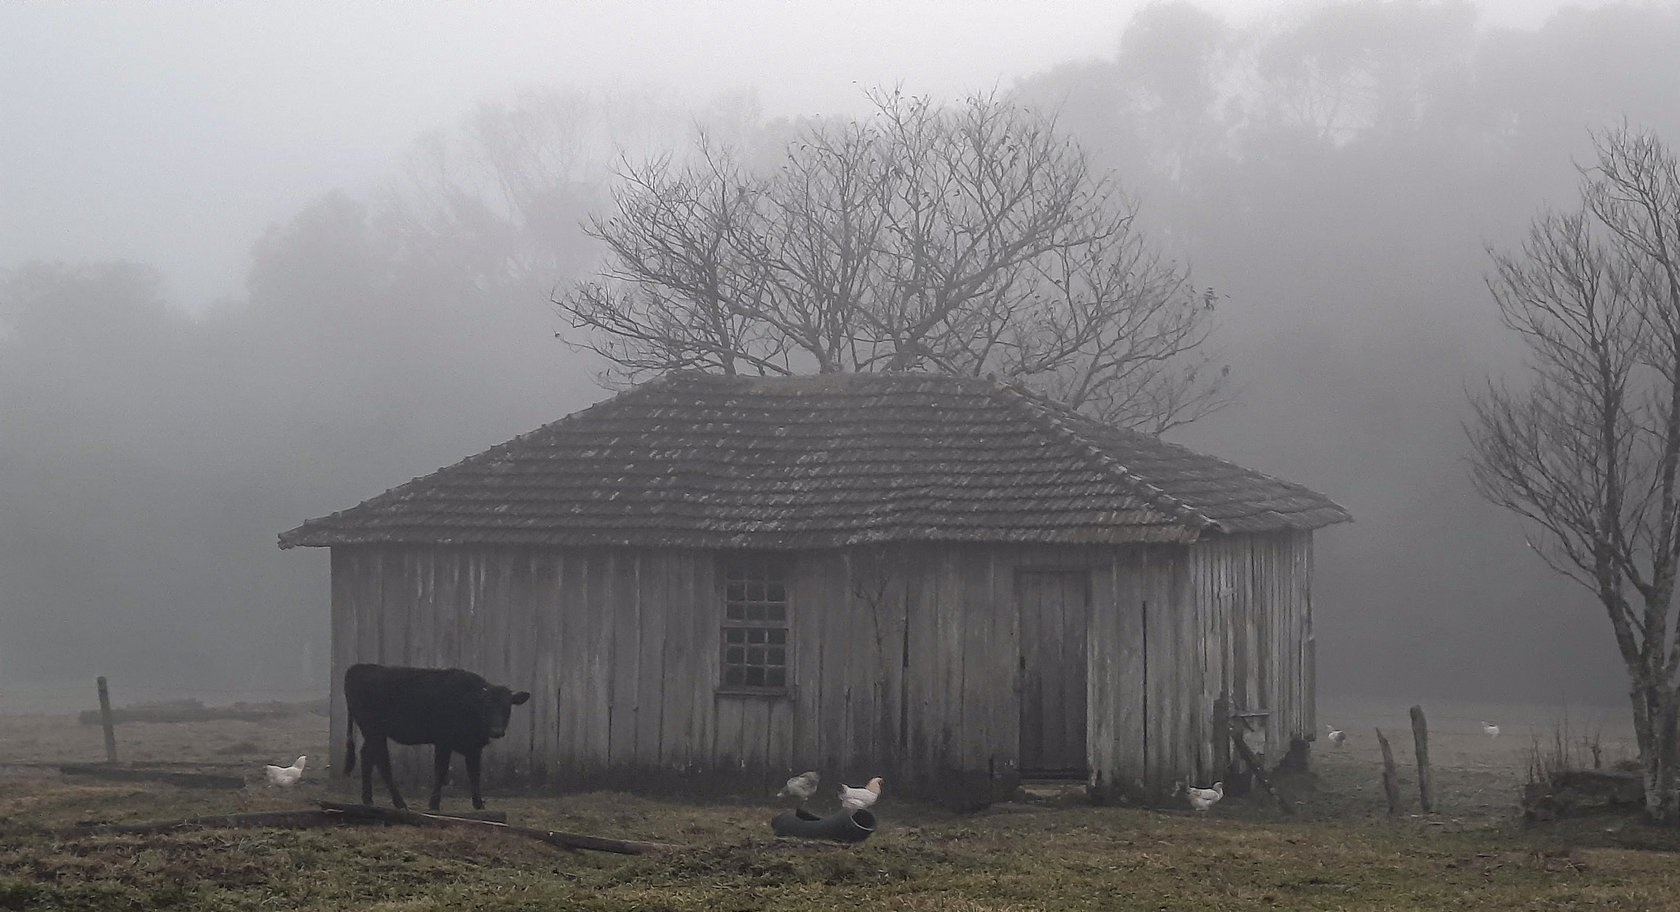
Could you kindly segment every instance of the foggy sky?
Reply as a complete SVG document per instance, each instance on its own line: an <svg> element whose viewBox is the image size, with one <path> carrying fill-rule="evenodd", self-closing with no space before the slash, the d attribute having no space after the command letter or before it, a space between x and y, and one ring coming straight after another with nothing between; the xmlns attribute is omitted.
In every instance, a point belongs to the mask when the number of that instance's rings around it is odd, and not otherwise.
<svg viewBox="0 0 1680 912"><path fill-rule="evenodd" d="M581 131L654 153L682 145L687 122L732 105L744 136L779 118L862 111L866 88L889 84L946 98L998 87L1061 111L1061 124L1144 201L1143 227L1224 296L1222 346L1244 391L1238 405L1184 432L1182 442L1318 489L1353 509L1357 523L1320 532L1316 588L1321 692L1611 701L1622 690L1607 626L1591 602L1524 554L1520 527L1470 493L1461 431L1465 387L1517 363L1481 283L1488 245L1512 247L1534 213L1569 200L1589 130L1626 115L1680 124L1671 63L1612 46L1592 73L1542 72L1575 27L1521 33L1469 67L1482 94L1429 88L1451 102L1413 133L1317 147L1286 131L1235 133L1248 157L1187 165L1209 125L1125 95L1151 74L1120 55L1123 33L1143 3L1067 2L1026 4L544 4L0 5L0 275L19 269L10 291L32 301L25 323L0 329L0 490L0 687L112 673L135 687L251 679L268 688L314 686L325 658L326 552L277 551L273 536L608 396L591 381L600 367L555 342L546 293L595 264L575 225L602 200L608 162L599 149L560 162L564 183L513 241L404 183L430 134L448 154L418 170L452 191L483 193L485 151L473 126L574 105ZM1559 7L1606 4L1489 0L1474 5L1481 29L1538 30ZM1238 30L1305 14L1293 4L1200 0ZM1188 56L1171 46L1145 60L1167 73ZM487 199L487 212L534 202ZM1670 77L1638 80L1635 62ZM1631 41L1608 24L1603 41ZM1441 7L1396 0L1394 10Z"/></svg>
<svg viewBox="0 0 1680 912"><path fill-rule="evenodd" d="M389 175L416 134L453 123L473 103L532 86L633 87L698 102L722 92L749 91L771 115L861 110L864 87L901 82L911 91L945 96L1003 85L1059 63L1112 56L1121 28L1144 3L1139 0L1048 0L1028 3L898 2L796 4L732 0L726 3L496 3L54 4L0 3L0 178L0 262L0 269L33 259L124 259L154 264L166 275L174 304L196 311L239 292L249 247L264 228L328 189L360 190ZM1606 0L1482 0L1474 5L1488 25L1532 25L1560 6L1597 6ZM1204 0L1199 5L1236 22L1289 14L1301 4L1287 0Z"/></svg>

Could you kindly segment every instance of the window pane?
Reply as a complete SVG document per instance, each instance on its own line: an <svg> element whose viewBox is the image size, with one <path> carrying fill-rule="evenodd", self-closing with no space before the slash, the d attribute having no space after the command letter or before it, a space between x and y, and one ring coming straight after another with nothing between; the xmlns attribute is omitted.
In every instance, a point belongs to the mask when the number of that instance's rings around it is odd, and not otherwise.
<svg viewBox="0 0 1680 912"><path fill-rule="evenodd" d="M779 558L754 555L729 561L721 567L724 601L721 660L724 685L755 687L787 687L789 597L790 591L784 566Z"/></svg>

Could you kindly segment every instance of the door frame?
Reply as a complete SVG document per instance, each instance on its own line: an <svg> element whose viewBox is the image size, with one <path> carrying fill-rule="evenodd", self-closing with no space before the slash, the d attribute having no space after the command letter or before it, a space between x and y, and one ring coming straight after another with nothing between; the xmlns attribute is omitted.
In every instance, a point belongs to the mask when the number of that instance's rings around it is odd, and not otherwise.
<svg viewBox="0 0 1680 912"><path fill-rule="evenodd" d="M1016 653L1017 659L1016 677L1017 715L1024 716L1026 712L1026 684L1027 664L1025 631L1026 617L1022 586L1025 576L1054 574L1079 578L1083 595L1083 628L1080 632L1080 656L1078 662L1078 683L1085 691L1078 694L1085 711L1078 727L1079 741L1085 753L1074 767L1050 769L1034 769L1027 766L1026 736L1028 729L1024 719L1019 720L1016 747L1020 773L1023 778L1087 778L1090 764L1089 696L1090 666L1089 656L1096 568L1086 564L1024 564L1014 568L1011 593L1017 625ZM1041 744L1037 753L1043 753Z"/></svg>

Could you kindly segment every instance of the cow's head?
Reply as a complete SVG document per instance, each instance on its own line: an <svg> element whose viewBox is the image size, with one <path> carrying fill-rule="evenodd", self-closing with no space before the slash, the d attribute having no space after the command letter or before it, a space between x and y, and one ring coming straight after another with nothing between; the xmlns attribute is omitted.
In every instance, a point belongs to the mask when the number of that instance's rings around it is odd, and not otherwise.
<svg viewBox="0 0 1680 912"><path fill-rule="evenodd" d="M531 695L527 691L513 692L508 687L500 685L486 685L479 694L481 709L491 739L504 737L509 722L512 706L525 704Z"/></svg>

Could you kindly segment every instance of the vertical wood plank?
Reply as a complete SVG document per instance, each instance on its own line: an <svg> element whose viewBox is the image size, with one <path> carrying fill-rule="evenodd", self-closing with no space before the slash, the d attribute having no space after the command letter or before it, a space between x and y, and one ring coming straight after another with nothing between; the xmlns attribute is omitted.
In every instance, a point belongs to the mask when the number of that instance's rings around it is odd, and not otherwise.
<svg viewBox="0 0 1680 912"><path fill-rule="evenodd" d="M769 768L769 708L772 698L756 697L734 698L741 711L741 735L740 760L742 770L752 777L752 782L760 785L769 782L772 774Z"/></svg>
<svg viewBox="0 0 1680 912"><path fill-rule="evenodd" d="M332 746L341 743L336 740L345 736L348 720L343 691L343 677L349 666L356 662L357 609L355 575L361 572L360 549L344 546L335 546L330 549L330 586L331 666L329 696L328 766L332 767L332 757L337 756L342 763L343 755L335 755Z"/></svg>
<svg viewBox="0 0 1680 912"><path fill-rule="evenodd" d="M931 546L923 545L912 549L910 558L911 576L909 616L911 620L910 666L911 740L918 788L929 789L941 769L945 768L941 746L944 723L955 700L945 681L940 642L941 606L941 570Z"/></svg>
<svg viewBox="0 0 1680 912"><path fill-rule="evenodd" d="M615 550L609 553L611 597L603 606L611 639L608 675L610 717L608 763L616 768L634 763L639 722L638 684L641 649L640 601L638 592L640 559L638 553Z"/></svg>
<svg viewBox="0 0 1680 912"><path fill-rule="evenodd" d="M745 716L742 698L720 693L714 698L715 716L712 753L714 766L729 773L739 773L744 767L743 733L745 726Z"/></svg>
<svg viewBox="0 0 1680 912"><path fill-rule="evenodd" d="M697 662L696 686L690 694L693 700L691 718L693 745L703 745L705 756L716 757L710 746L716 741L715 732L718 724L715 694L720 681L722 604L722 587L718 579L718 558L713 552L691 563L692 570L694 634Z"/></svg>
<svg viewBox="0 0 1680 912"><path fill-rule="evenodd" d="M964 624L968 619L964 604L965 590L962 567L958 548L939 548L938 560L941 571L939 582L941 623L939 652L944 665L944 684L953 699L948 708L941 735L940 753L943 768L957 770L962 768L961 748L966 737L964 713L964 704L968 699L966 657L963 645Z"/></svg>
<svg viewBox="0 0 1680 912"><path fill-rule="evenodd" d="M796 704L791 700L777 699L768 702L768 730L769 738L766 764L771 773L771 785L775 781L777 772L797 773L809 767L796 766L797 762L793 747L793 741L795 728L794 717L797 711Z"/></svg>
<svg viewBox="0 0 1680 912"><path fill-rule="evenodd" d="M434 580L434 597L437 609L433 614L433 661L436 667L458 667L461 663L458 646L460 617L464 610L462 588L465 575L463 570L464 558L458 548L439 552L437 574Z"/></svg>
<svg viewBox="0 0 1680 912"><path fill-rule="evenodd" d="M556 741L555 750L557 773L577 778L586 769L590 756L587 742L590 715L597 710L591 705L588 684L587 652L590 646L585 625L585 567L587 560L579 550L568 550L559 554L556 563L556 640L554 646L556 661Z"/></svg>
<svg viewBox="0 0 1680 912"><path fill-rule="evenodd" d="M663 552L643 551L638 556L636 583L639 642L636 693L636 734L633 755L637 767L652 768L661 765L663 692L668 670L663 661L667 615L669 611L668 590L669 563Z"/></svg>
<svg viewBox="0 0 1680 912"><path fill-rule="evenodd" d="M533 780L536 784L552 786L555 782L558 684L554 674L558 631L557 554L554 550L534 550L528 555L526 574L533 624L529 646L525 655L529 678L525 686L532 694L530 703L531 731L529 750Z"/></svg>
<svg viewBox="0 0 1680 912"><path fill-rule="evenodd" d="M612 701L610 670L613 616L609 608L613 604L611 552L591 550L583 553L582 586L579 594L577 620L580 631L580 666L584 671L577 710L583 717L581 754L587 772L596 772L608 768Z"/></svg>
<svg viewBox="0 0 1680 912"><path fill-rule="evenodd" d="M692 564L696 557L695 552L666 552L663 556L665 584L665 615L667 631L661 649L665 674L661 697L660 764L667 769L687 771L695 759L690 729L693 706L693 683L699 677L698 656L701 648L696 635L695 605L692 590Z"/></svg>
<svg viewBox="0 0 1680 912"><path fill-rule="evenodd" d="M354 662L382 662L380 648L380 628L382 620L383 604L381 593L383 566L383 553L381 549L369 547L359 557L359 568L355 578L356 591L354 600L357 607L355 614L356 632Z"/></svg>

